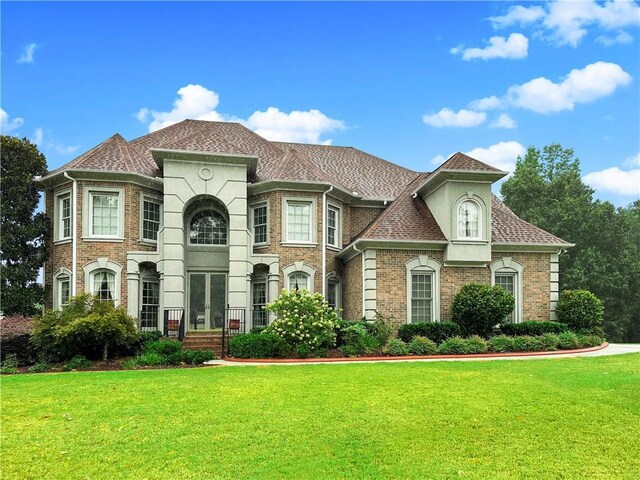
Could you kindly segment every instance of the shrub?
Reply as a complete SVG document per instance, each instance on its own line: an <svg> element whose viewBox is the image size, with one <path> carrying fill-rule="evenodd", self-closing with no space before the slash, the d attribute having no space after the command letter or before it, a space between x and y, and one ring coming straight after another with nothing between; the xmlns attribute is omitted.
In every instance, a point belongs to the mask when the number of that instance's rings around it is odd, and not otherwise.
<svg viewBox="0 0 640 480"><path fill-rule="evenodd" d="M157 341L152 341L145 344L144 348L143 353L156 353L162 356L169 356L178 353L178 354L182 352L182 342L175 340L159 340Z"/></svg>
<svg viewBox="0 0 640 480"><path fill-rule="evenodd" d="M335 343L338 347L346 344L346 334L348 328L355 325L361 326L366 332L370 332L371 327L370 323L364 320L347 320L339 318L334 324L334 331L336 335L336 341Z"/></svg>
<svg viewBox="0 0 640 480"><path fill-rule="evenodd" d="M525 352L538 351L542 348L540 344L537 340L536 337L530 336L517 336L513 338L513 352Z"/></svg>
<svg viewBox="0 0 640 480"><path fill-rule="evenodd" d="M437 346L434 341L428 338L420 336L416 336L410 341L408 348L410 353L417 355L435 355L438 351Z"/></svg>
<svg viewBox="0 0 640 480"><path fill-rule="evenodd" d="M559 334L568 331L568 325L564 323L545 321L528 321L520 323L504 323L499 326L502 334L510 336L528 335L533 336L548 334Z"/></svg>
<svg viewBox="0 0 640 480"><path fill-rule="evenodd" d="M63 370L67 371L76 370L82 370L90 368L92 365L91 361L86 358L85 356L81 355L77 355L67 362L63 368Z"/></svg>
<svg viewBox="0 0 640 480"><path fill-rule="evenodd" d="M514 352L514 344L513 337L502 335L490 337L488 341L488 346L489 350L496 353Z"/></svg>
<svg viewBox="0 0 640 480"><path fill-rule="evenodd" d="M396 338L391 338L383 348L383 353L393 356L404 356L409 354L409 350L407 344L401 340Z"/></svg>
<svg viewBox="0 0 640 480"><path fill-rule="evenodd" d="M136 365L145 366L157 366L166 364L168 358L156 352L147 352L137 357L136 361Z"/></svg>
<svg viewBox="0 0 640 480"><path fill-rule="evenodd" d="M602 327L604 308L601 301L594 295L590 292L585 290L566 290L560 293L556 309L556 313L559 321L566 323L571 330L576 331L590 330Z"/></svg>
<svg viewBox="0 0 640 480"><path fill-rule="evenodd" d="M572 332L565 332L558 335L558 342L557 347L561 350L568 350L580 348L580 344L579 344L577 335Z"/></svg>
<svg viewBox="0 0 640 480"><path fill-rule="evenodd" d="M396 328L396 324L393 317L384 317L381 313L376 311L375 319L373 323L368 325L368 331L376 340L379 345L385 345L394 334Z"/></svg>
<svg viewBox="0 0 640 480"><path fill-rule="evenodd" d="M0 364L0 374L12 374L17 373L18 364L18 360L16 354L8 354L5 358Z"/></svg>
<svg viewBox="0 0 640 480"><path fill-rule="evenodd" d="M183 363L193 365L202 364L207 361L213 360L215 357L213 351L207 350L185 350L181 352L181 359Z"/></svg>
<svg viewBox="0 0 640 480"><path fill-rule="evenodd" d="M163 335L161 331L156 330L154 331L144 331L139 334L139 345L143 348L147 343L157 341L161 339Z"/></svg>
<svg viewBox="0 0 640 480"><path fill-rule="evenodd" d="M318 358L324 358L328 357L329 350L326 348L318 348L314 353L315 357Z"/></svg>
<svg viewBox="0 0 640 480"><path fill-rule="evenodd" d="M446 340L441 343L438 349L439 353L444 354L465 354L467 347L466 342L463 338L459 337L453 337Z"/></svg>
<svg viewBox="0 0 640 480"><path fill-rule="evenodd" d="M500 323L514 308L514 297L499 286L490 286L482 284L465 284L454 298L452 308L452 320L459 325L464 335L477 335L487 338L492 332L494 327Z"/></svg>
<svg viewBox="0 0 640 480"><path fill-rule="evenodd" d="M4 360L6 356L12 354L16 356L19 365L28 365L33 364L36 360L37 356L35 348L31 340L33 327L33 319L29 317L15 316L0 318L0 360Z"/></svg>
<svg viewBox="0 0 640 480"><path fill-rule="evenodd" d="M32 373L42 373L47 371L51 368L49 364L48 363L40 362L35 363L35 364L28 368L28 371Z"/></svg>
<svg viewBox="0 0 640 480"><path fill-rule="evenodd" d="M601 345L605 341L604 337L598 335L588 334L577 334L577 341L581 348L595 347Z"/></svg>
<svg viewBox="0 0 640 480"><path fill-rule="evenodd" d="M267 327L265 326L256 326L252 327L249 333L255 334L259 334L263 332Z"/></svg>
<svg viewBox="0 0 640 480"><path fill-rule="evenodd" d="M123 369L127 370L131 370L137 368L138 364L138 360L136 359L128 359L122 363L122 365Z"/></svg>
<svg viewBox="0 0 640 480"><path fill-rule="evenodd" d="M301 358L309 358L311 355L311 348L306 344L301 344L296 347L296 354Z"/></svg>
<svg viewBox="0 0 640 480"><path fill-rule="evenodd" d="M330 307L321 294L311 294L306 290L283 290L279 298L266 306L266 310L276 315L276 319L263 332L277 335L284 339L288 344L294 347L300 344L307 344L313 350L322 347L335 345L335 336L334 326L339 319L337 313Z"/></svg>
<svg viewBox="0 0 640 480"><path fill-rule="evenodd" d="M461 336L461 330L458 324L451 322L432 322L428 323L424 322L419 322L400 325L398 331L398 337L406 342L410 342L414 337L419 336L427 338L436 343L440 343L449 338Z"/></svg>
<svg viewBox="0 0 640 480"><path fill-rule="evenodd" d="M285 357L290 353L290 348L286 341L280 336L268 333L262 333L260 334L242 334L232 337L229 342L230 355L239 358L278 358Z"/></svg>
<svg viewBox="0 0 640 480"><path fill-rule="evenodd" d="M465 340L466 346L465 353L470 354L482 354L488 352L488 345L486 340L476 335L472 336Z"/></svg>
<svg viewBox="0 0 640 480"><path fill-rule="evenodd" d="M376 338L368 332L367 327L360 323L355 323L345 328L342 332L344 346L338 348L345 356L355 356L368 353L380 347L380 344Z"/></svg>

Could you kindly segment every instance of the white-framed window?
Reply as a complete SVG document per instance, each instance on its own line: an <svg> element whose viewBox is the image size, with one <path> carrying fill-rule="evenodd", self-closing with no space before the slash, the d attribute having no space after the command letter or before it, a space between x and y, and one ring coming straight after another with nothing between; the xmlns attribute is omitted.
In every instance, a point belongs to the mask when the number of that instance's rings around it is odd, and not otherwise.
<svg viewBox="0 0 640 480"><path fill-rule="evenodd" d="M103 301L109 301L115 303L119 296L118 296L116 288L116 276L113 271L105 269L100 269L91 273L91 293Z"/></svg>
<svg viewBox="0 0 640 480"><path fill-rule="evenodd" d="M342 239L341 241L342 230L341 226L342 222L341 209L333 205L327 205L327 219L326 223L327 233L327 245L338 248L342 248Z"/></svg>
<svg viewBox="0 0 640 480"><path fill-rule="evenodd" d="M61 268L54 274L53 293L53 297L54 309L59 309L68 304L71 296L71 273L68 269Z"/></svg>
<svg viewBox="0 0 640 480"><path fill-rule="evenodd" d="M268 244L268 207L266 202L250 206L250 212L251 216L250 220L252 228L254 243L254 245L264 245Z"/></svg>
<svg viewBox="0 0 640 480"><path fill-rule="evenodd" d="M459 239L480 239L481 235L481 209L478 203L472 200L466 200L461 202L457 210L457 235Z"/></svg>
<svg viewBox="0 0 640 480"><path fill-rule="evenodd" d="M407 296L407 321L410 323L423 322L440 322L440 276L441 264L433 259L426 255L420 255L406 263L407 283L406 282Z"/></svg>
<svg viewBox="0 0 640 480"><path fill-rule="evenodd" d="M267 326L267 312L264 307L267 305L267 279L264 277L256 277L252 283L252 326Z"/></svg>
<svg viewBox="0 0 640 480"><path fill-rule="evenodd" d="M141 330L156 330L158 327L159 305L160 301L159 288L159 281L157 277L149 275L142 278L141 287L141 295L140 326Z"/></svg>
<svg viewBox="0 0 640 480"><path fill-rule="evenodd" d="M283 235L284 243L303 244L313 244L316 240L316 200L304 198L283 198Z"/></svg>
<svg viewBox="0 0 640 480"><path fill-rule="evenodd" d="M227 245L227 239L228 233L227 222L224 216L218 212L212 209L206 209L198 212L191 218L189 232L189 243L192 245Z"/></svg>
<svg viewBox="0 0 640 480"><path fill-rule="evenodd" d="M327 281L326 300L330 307L334 310L338 310L341 306L342 303L341 298L342 291L340 278L331 276Z"/></svg>
<svg viewBox="0 0 640 480"><path fill-rule="evenodd" d="M92 239L97 239L109 241L122 241L124 238L124 189L115 187L114 188L106 187L86 186L83 191L83 201L84 211L83 218L83 238Z"/></svg>
<svg viewBox="0 0 640 480"><path fill-rule="evenodd" d="M293 290L293 289L302 290L310 290L310 280L309 275L301 271L297 271L288 275L288 289Z"/></svg>
<svg viewBox="0 0 640 480"><path fill-rule="evenodd" d="M307 289L310 293L314 293L314 281L316 270L312 267L301 261L299 261L287 266L282 269L285 280L284 288L291 290L296 288L299 289Z"/></svg>
<svg viewBox="0 0 640 480"><path fill-rule="evenodd" d="M524 266L510 257L504 257L494 261L490 265L492 285L498 285L513 295L515 302L514 310L507 315L504 321L512 323L519 323L523 321L523 290Z"/></svg>
<svg viewBox="0 0 640 480"><path fill-rule="evenodd" d="M161 201L154 197L142 196L141 203L141 217L142 221L141 228L141 237L143 241L150 242L157 242L161 223Z"/></svg>
<svg viewBox="0 0 640 480"><path fill-rule="evenodd" d="M56 196L56 210L57 210L55 230L55 240L67 240L72 238L72 217L71 192L67 191Z"/></svg>

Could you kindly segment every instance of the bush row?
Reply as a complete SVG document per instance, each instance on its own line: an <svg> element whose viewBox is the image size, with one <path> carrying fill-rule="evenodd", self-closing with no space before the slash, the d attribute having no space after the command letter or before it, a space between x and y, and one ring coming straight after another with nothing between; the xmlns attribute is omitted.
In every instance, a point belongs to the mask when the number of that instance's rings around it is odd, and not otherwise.
<svg viewBox="0 0 640 480"><path fill-rule="evenodd" d="M123 364L124 368L130 369L142 366L176 365L187 364L191 365L200 364L215 358L214 352L207 350L183 350L182 342L174 340L158 340L147 342L144 346L141 354L135 358L127 361Z"/></svg>

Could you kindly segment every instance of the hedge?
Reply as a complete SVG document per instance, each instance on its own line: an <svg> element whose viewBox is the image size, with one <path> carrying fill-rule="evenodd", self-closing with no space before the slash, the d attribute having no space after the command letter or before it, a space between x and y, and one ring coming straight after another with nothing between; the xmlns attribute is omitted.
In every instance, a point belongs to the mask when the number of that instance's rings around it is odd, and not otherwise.
<svg viewBox="0 0 640 480"><path fill-rule="evenodd" d="M290 352L290 347L286 341L281 337L277 335L268 333L262 333L260 334L242 334L232 337L229 342L229 350L231 356L239 358L279 358L288 356Z"/></svg>
<svg viewBox="0 0 640 480"><path fill-rule="evenodd" d="M520 323L506 323L499 326L502 334L510 336L519 336L523 335L536 336L547 334L547 333L558 334L565 332L569 330L568 325L564 323L547 321L528 321Z"/></svg>
<svg viewBox="0 0 640 480"><path fill-rule="evenodd" d="M419 322L400 325L398 331L398 337L402 340L407 343L411 342L414 337L419 336L427 338L436 343L440 343L447 339L458 336L461 336L461 330L459 325L451 322L432 322L428 323L424 322Z"/></svg>

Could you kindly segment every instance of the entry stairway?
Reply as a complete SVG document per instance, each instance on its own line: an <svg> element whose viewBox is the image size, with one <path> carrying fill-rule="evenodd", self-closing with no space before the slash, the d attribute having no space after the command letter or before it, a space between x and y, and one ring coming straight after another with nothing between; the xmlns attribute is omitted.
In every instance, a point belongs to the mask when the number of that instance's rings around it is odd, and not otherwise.
<svg viewBox="0 0 640 480"><path fill-rule="evenodd" d="M222 358L222 331L190 331L185 334L183 342L183 348L186 350L212 350L220 358Z"/></svg>

